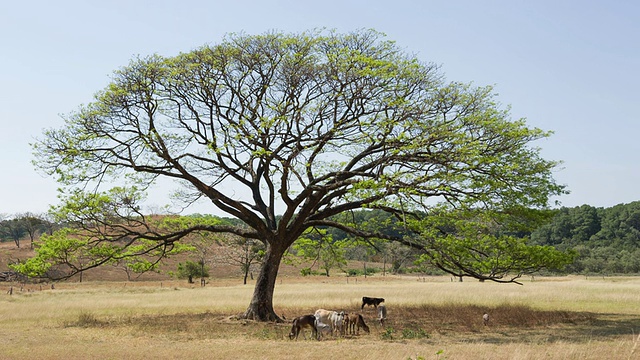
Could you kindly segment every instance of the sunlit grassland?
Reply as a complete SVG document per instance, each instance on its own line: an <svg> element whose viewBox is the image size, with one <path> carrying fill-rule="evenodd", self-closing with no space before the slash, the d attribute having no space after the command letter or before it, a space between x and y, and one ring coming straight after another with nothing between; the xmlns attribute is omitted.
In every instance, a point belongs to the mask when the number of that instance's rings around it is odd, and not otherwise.
<svg viewBox="0 0 640 360"><path fill-rule="evenodd" d="M275 303L290 307L316 307L320 305L328 308L359 307L361 296L373 296L386 298L387 307L395 305L409 306L427 304L458 304L462 305L471 304L491 307L501 304L520 304L543 310L588 311L602 313L615 313L640 314L640 278L630 277L588 278L572 277L523 279L523 285L470 281L458 282L446 277L416 278L408 277L372 278L359 280L340 278L325 280L312 286L306 283L294 283L278 287L275 296Z"/></svg>
<svg viewBox="0 0 640 360"><path fill-rule="evenodd" d="M14 283L14 295L7 294L9 285L0 285L0 359L184 359L214 358L219 359L326 359L328 353L344 359L532 359L640 359L640 349L634 350L640 329L640 277L594 278L574 277L523 279L523 285L470 281L458 282L446 277L392 277L346 278L341 276L300 278L283 276L279 279L274 296L274 307L277 313L288 318L285 324L269 324L238 320L233 317L246 309L253 291L252 284L242 285L236 280L213 281L204 288L180 282L151 282L59 283L54 290L33 285L20 292ZM291 318L313 312L318 308L362 312L371 328L371 333L316 341L306 340L290 341L287 336ZM384 327L376 323L374 308L359 309L361 296L385 297L390 319ZM492 316L489 326L484 326L480 317L486 311Z"/></svg>

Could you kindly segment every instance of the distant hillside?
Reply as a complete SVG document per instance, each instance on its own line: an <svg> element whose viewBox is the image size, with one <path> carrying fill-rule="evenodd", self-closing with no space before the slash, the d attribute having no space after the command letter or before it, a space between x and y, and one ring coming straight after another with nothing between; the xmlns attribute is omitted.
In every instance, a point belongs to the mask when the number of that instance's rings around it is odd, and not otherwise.
<svg viewBox="0 0 640 360"><path fill-rule="evenodd" d="M570 273L583 274L640 274L640 201L630 203L617 205L609 208L598 208L587 205L571 208L564 207L556 210L550 222L523 236L530 235L532 244L553 246L561 250L571 250L577 253L576 261L566 269ZM22 247L18 249L13 241L0 242L0 271L9 271L8 264L32 256L34 252L29 249L30 241L25 239L20 242ZM177 270L178 263L194 259L193 254L186 253L164 260L159 273L149 273L141 275L138 280L150 281L171 279L168 272ZM118 281L127 281L127 275L123 270L109 265L100 268L89 270L83 274L83 280ZM237 278L241 282L243 277L240 268L219 263L211 263L209 272L212 278ZM311 265L303 263L297 266L282 264L280 270L280 276L300 276L300 270ZM349 269L362 269L362 263L357 261L349 261ZM374 217L369 221L375 221L378 214L374 212L363 212L355 215ZM335 233L332 238L338 239L345 234ZM383 268L383 264L371 264L371 267ZM333 269L332 274L338 273L339 269ZM77 276L71 280L79 280ZM395 231L391 227L388 231Z"/></svg>
<svg viewBox="0 0 640 360"><path fill-rule="evenodd" d="M577 260L570 266L569 271L575 273L622 274L633 274L640 273L640 200L626 204L621 204L608 208L598 208L587 205L571 208L563 208L556 210L555 215L549 223L540 227L530 234L533 243L543 245L552 245L561 250L572 249L578 254Z"/></svg>
<svg viewBox="0 0 640 360"><path fill-rule="evenodd" d="M25 259L34 255L34 251L29 248L28 242L23 242L23 247L19 248L12 242L0 242L0 271L10 271L8 264L17 260ZM183 262L190 259L191 254L180 254L164 260L159 273L145 273L135 280L142 281L158 281L176 279L169 276L169 271L176 271L178 262ZM94 269L88 270L83 274L83 281L127 281L127 276L124 270L116 268L112 266L103 266ZM242 281L242 274L239 268L224 264L215 264L211 264L209 273L211 278L237 278L240 284ZM300 272L298 268L286 264L281 266L279 274L284 275L298 276ZM69 281L78 281L80 276L75 276Z"/></svg>

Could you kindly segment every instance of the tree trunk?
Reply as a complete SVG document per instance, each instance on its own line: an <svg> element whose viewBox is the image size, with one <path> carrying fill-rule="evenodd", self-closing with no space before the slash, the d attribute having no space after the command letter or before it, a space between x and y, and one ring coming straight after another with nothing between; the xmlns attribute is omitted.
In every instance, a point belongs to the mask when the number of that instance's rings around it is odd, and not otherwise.
<svg viewBox="0 0 640 360"><path fill-rule="evenodd" d="M256 280L253 296L249 306L243 316L244 318L259 321L274 321L281 322L282 320L278 316L273 309L273 295L275 287L276 279L282 257L286 248L282 249L276 248L272 246L267 246L265 257Z"/></svg>

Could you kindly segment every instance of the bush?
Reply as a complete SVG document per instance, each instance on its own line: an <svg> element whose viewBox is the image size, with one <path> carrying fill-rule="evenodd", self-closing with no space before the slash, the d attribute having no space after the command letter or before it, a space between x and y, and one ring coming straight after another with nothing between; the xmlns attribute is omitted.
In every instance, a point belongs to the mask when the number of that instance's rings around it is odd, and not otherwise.
<svg viewBox="0 0 640 360"><path fill-rule="evenodd" d="M364 275L364 270L362 269L347 269L346 274L347 272L347 276L360 276ZM373 268L367 268L366 271L366 275L373 275L373 274L381 272L381 269L371 267Z"/></svg>
<svg viewBox="0 0 640 360"><path fill-rule="evenodd" d="M394 328L388 327L380 334L381 339L386 340L393 340L393 333L396 331L393 329Z"/></svg>
<svg viewBox="0 0 640 360"><path fill-rule="evenodd" d="M347 269L347 273L346 271L347 276L351 277L361 275L362 273L362 271L357 269Z"/></svg>
<svg viewBox="0 0 640 360"><path fill-rule="evenodd" d="M429 338L429 334L428 334L421 328L415 329L417 330L406 328L402 330L402 338L407 339L414 339Z"/></svg>
<svg viewBox="0 0 640 360"><path fill-rule="evenodd" d="M302 268L300 271L301 275L304 276L312 276L310 275L316 276L321 275L325 276L326 274L322 272L308 268Z"/></svg>

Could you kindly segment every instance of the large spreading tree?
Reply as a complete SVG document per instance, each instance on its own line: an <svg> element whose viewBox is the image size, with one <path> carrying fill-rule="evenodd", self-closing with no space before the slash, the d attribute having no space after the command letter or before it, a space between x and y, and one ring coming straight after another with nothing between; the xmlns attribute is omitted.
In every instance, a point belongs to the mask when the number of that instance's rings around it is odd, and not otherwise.
<svg viewBox="0 0 640 360"><path fill-rule="evenodd" d="M222 42L171 57L153 56L138 58L114 73L111 83L95 96L95 101L66 116L64 128L47 130L34 145L37 166L61 182L61 203L53 210L69 227L65 230L71 246L52 236L52 247L44 239L39 255L24 264L22 270L33 274L46 271L51 264L67 264L73 274L124 257L164 256L183 238L201 232L226 232L265 243L265 255L245 317L260 320L278 320L272 302L279 266L287 249L309 228L338 228L358 238L397 241L423 251L425 259L453 274L497 281L513 281L520 274L561 264L565 257L548 247L531 247L514 239L509 231L532 209L547 208L550 198L565 191L551 176L558 163L543 159L533 143L550 133L527 126L524 120L512 120L508 111L497 104L492 88L447 82L436 65L422 62L373 30L343 34L330 31L228 35ZM145 215L141 209L143 196L158 179L169 179L180 186L176 193L185 205L202 198L209 199L212 210L239 219L242 225L200 220L182 221ZM351 221L336 221L340 214L363 209L377 209L393 214L406 229L398 237Z"/></svg>

